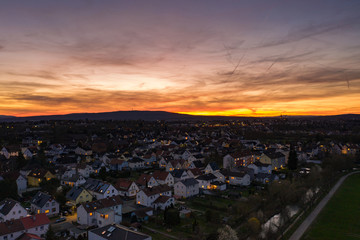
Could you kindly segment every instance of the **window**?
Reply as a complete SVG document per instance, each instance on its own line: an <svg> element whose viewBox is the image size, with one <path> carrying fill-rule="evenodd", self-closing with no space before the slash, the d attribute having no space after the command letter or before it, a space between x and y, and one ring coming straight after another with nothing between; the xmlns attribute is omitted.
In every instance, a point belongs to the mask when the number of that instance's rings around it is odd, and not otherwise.
<svg viewBox="0 0 360 240"><path fill-rule="evenodd" d="M89 216L92 216L93 214L94 213L89 213Z"/></svg>
<svg viewBox="0 0 360 240"><path fill-rule="evenodd" d="M44 228L44 226L42 226L41 225L40 230L43 230Z"/></svg>
<svg viewBox="0 0 360 240"><path fill-rule="evenodd" d="M114 189L113 188L112 193L114 193Z"/></svg>
<svg viewBox="0 0 360 240"><path fill-rule="evenodd" d="M15 215L15 213L17 212L13 211L13 215Z"/></svg>
<svg viewBox="0 0 360 240"><path fill-rule="evenodd" d="M49 210L45 210L45 213L49 213L50 211Z"/></svg>
<svg viewBox="0 0 360 240"><path fill-rule="evenodd" d="M52 212L56 212L56 208L52 208Z"/></svg>
<svg viewBox="0 0 360 240"><path fill-rule="evenodd" d="M36 227L35 230L38 231L38 227Z"/></svg>
<svg viewBox="0 0 360 240"><path fill-rule="evenodd" d="M21 210L19 210L18 213L21 214Z"/></svg>

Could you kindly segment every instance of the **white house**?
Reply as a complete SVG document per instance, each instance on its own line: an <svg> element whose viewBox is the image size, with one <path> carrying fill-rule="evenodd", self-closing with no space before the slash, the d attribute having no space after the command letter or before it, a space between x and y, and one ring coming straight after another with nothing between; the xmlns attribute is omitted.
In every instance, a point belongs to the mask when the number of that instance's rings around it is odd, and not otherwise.
<svg viewBox="0 0 360 240"><path fill-rule="evenodd" d="M177 196L181 197L186 198L198 195L199 193L199 182L193 178L189 178L178 182L174 185L174 194Z"/></svg>
<svg viewBox="0 0 360 240"><path fill-rule="evenodd" d="M128 161L128 165L130 169L134 170L138 169L142 169L145 168L145 162L144 160L137 157L135 157L129 160Z"/></svg>
<svg viewBox="0 0 360 240"><path fill-rule="evenodd" d="M137 179L136 184L141 187L143 188L146 187L151 187L158 186L159 184L152 175L145 174L141 174L141 176Z"/></svg>
<svg viewBox="0 0 360 240"><path fill-rule="evenodd" d="M244 172L228 172L228 177L229 183L230 185L234 185L249 186L251 182L250 179L250 175Z"/></svg>
<svg viewBox="0 0 360 240"><path fill-rule="evenodd" d="M44 213L48 216L55 216L59 214L59 203L51 196L45 193L39 191L30 201L31 205L31 211L37 214Z"/></svg>
<svg viewBox="0 0 360 240"><path fill-rule="evenodd" d="M118 191L114 186L109 183L107 183L97 179L88 178L83 186L86 189L97 199L102 199L110 197L119 195Z"/></svg>
<svg viewBox="0 0 360 240"><path fill-rule="evenodd" d="M21 205L20 203L12 199L7 198L0 202L0 221L2 222L17 219L24 217L26 217L28 213L27 212Z"/></svg>
<svg viewBox="0 0 360 240"><path fill-rule="evenodd" d="M173 175L171 173L164 171L155 171L153 174L153 176L157 182L161 185L165 184L169 186L173 186L175 181Z"/></svg>
<svg viewBox="0 0 360 240"><path fill-rule="evenodd" d="M122 208L123 202L120 196L115 196L103 199L102 199L87 203L82 203L77 209L77 222L80 224L90 226L103 226L107 224L120 223L122 220Z"/></svg>
<svg viewBox="0 0 360 240"><path fill-rule="evenodd" d="M13 181L16 181L17 186L17 190L18 194L22 193L22 192L26 191L27 187L27 178L19 172L17 171L13 172L8 172L3 174L2 176L5 180L6 179Z"/></svg>
<svg viewBox="0 0 360 240"><path fill-rule="evenodd" d="M196 179L199 183L199 188L206 189L211 189L211 183L215 181L217 181L217 177L214 174L210 173L208 174L202 175L196 178Z"/></svg>
<svg viewBox="0 0 360 240"><path fill-rule="evenodd" d="M172 196L172 188L166 185L161 185L151 188L146 188L139 191L136 196L136 203L143 206L156 208L159 207L164 210L164 209L172 204L174 204L174 200Z"/></svg>
<svg viewBox="0 0 360 240"><path fill-rule="evenodd" d="M24 239L39 239L40 237L44 237L49 227L50 221L46 215L47 214L37 214L37 215L25 217L17 219L10 221L0 222L0 240L15 240L23 237L30 237Z"/></svg>
<svg viewBox="0 0 360 240"><path fill-rule="evenodd" d="M122 179L120 178L115 185L115 187L118 191L120 196L133 197L135 197L137 192L140 190L136 183L133 181L131 181L126 179Z"/></svg>
<svg viewBox="0 0 360 240"><path fill-rule="evenodd" d="M258 161L253 163L249 165L248 164L248 168L250 168L254 169L254 173L255 175L259 173L266 173L268 174L272 172L272 168L271 164L265 164Z"/></svg>
<svg viewBox="0 0 360 240"><path fill-rule="evenodd" d="M204 172L205 174L217 172L219 171L219 169L218 165L214 162L209 162L211 163L208 163L204 170Z"/></svg>

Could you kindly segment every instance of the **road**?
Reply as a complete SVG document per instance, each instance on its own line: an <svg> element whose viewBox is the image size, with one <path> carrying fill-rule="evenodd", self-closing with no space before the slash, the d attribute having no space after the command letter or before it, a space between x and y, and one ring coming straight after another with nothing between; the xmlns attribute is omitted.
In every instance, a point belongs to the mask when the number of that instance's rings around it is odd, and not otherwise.
<svg viewBox="0 0 360 240"><path fill-rule="evenodd" d="M349 176L360 172L352 172L340 178L339 180L330 191L321 201L311 213L303 222L293 234L289 239L290 240L299 240L305 232L309 227L312 222L313 222L324 207L333 196L338 189L342 184L347 177Z"/></svg>

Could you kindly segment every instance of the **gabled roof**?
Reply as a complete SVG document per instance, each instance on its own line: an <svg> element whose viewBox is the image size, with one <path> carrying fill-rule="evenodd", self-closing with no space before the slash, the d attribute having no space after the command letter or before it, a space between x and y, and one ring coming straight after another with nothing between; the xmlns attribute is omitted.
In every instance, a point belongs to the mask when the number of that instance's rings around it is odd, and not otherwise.
<svg viewBox="0 0 360 240"><path fill-rule="evenodd" d="M127 179L123 179L122 178L118 179L118 180L115 185L115 188L119 190L128 190L131 185L134 182L132 181Z"/></svg>
<svg viewBox="0 0 360 240"><path fill-rule="evenodd" d="M165 203L172 197L166 196L161 196L157 198L154 202L155 203Z"/></svg>
<svg viewBox="0 0 360 240"><path fill-rule="evenodd" d="M215 170L213 171L219 170L219 168L216 162L210 162L208 165L210 166L212 170Z"/></svg>
<svg viewBox="0 0 360 240"><path fill-rule="evenodd" d="M97 179L89 178L88 178L84 184L83 187L87 189L88 190L99 193L105 193L107 189L112 185L110 184Z"/></svg>
<svg viewBox="0 0 360 240"><path fill-rule="evenodd" d="M192 162L196 168L204 168L204 164L199 160L194 161Z"/></svg>
<svg viewBox="0 0 360 240"><path fill-rule="evenodd" d="M1 236L17 232L25 230L24 226L20 220L21 219L17 219L13 220L4 222L0 222L0 236Z"/></svg>
<svg viewBox="0 0 360 240"><path fill-rule="evenodd" d="M190 169L187 171L191 171L194 176L198 176L202 175L202 171L198 168L192 168L194 169Z"/></svg>
<svg viewBox="0 0 360 240"><path fill-rule="evenodd" d="M67 191L66 197L67 199L75 201L83 191L85 191L87 190L82 187L73 187L68 193Z"/></svg>
<svg viewBox="0 0 360 240"><path fill-rule="evenodd" d="M147 188L143 190L142 191L148 196L156 195L162 193L167 192L172 190L172 188L167 185L159 185L151 188Z"/></svg>
<svg viewBox="0 0 360 240"><path fill-rule="evenodd" d="M38 207L43 208L44 205L48 202L53 200L54 198L51 196L47 194L40 191L31 199L31 201L30 202Z"/></svg>
<svg viewBox="0 0 360 240"><path fill-rule="evenodd" d="M272 152L264 152L265 155L272 159L282 158L286 156L282 153L280 152L274 152L270 151Z"/></svg>
<svg viewBox="0 0 360 240"><path fill-rule="evenodd" d="M7 215L13 208L17 203L20 205L20 203L12 199L8 198L4 199L4 200L0 202L0 213L4 215Z"/></svg>
<svg viewBox="0 0 360 240"><path fill-rule="evenodd" d="M174 178L181 178L181 176L182 176L185 171L186 173L186 170L182 169L176 169L171 172L171 173Z"/></svg>
<svg viewBox="0 0 360 240"><path fill-rule="evenodd" d="M211 173L203 175L202 175L196 178L198 180L202 180L206 181L213 180L217 179L217 177Z"/></svg>
<svg viewBox="0 0 360 240"><path fill-rule="evenodd" d="M181 181L179 181L187 187L190 186L193 186L199 184L198 181L193 178L189 178Z"/></svg>
<svg viewBox="0 0 360 240"><path fill-rule="evenodd" d="M116 196L115 196L98 200L87 203L83 203L81 204L88 213L91 212L93 212L97 210L105 208L109 208L115 206L123 204L123 201L122 201L120 196L118 195Z"/></svg>
<svg viewBox="0 0 360 240"><path fill-rule="evenodd" d="M30 216L22 218L20 220L25 228L26 229L34 228L40 226L48 224L50 224L50 220L49 219L45 213L40 213L42 214L37 214L33 216Z"/></svg>
<svg viewBox="0 0 360 240"><path fill-rule="evenodd" d="M171 173L164 171L160 171L158 170L154 172L152 176L157 180L160 180L165 181L168 176Z"/></svg>
<svg viewBox="0 0 360 240"><path fill-rule="evenodd" d="M137 179L136 183L143 186L146 186L148 182L149 182L152 177L151 175L145 174L144 173Z"/></svg>

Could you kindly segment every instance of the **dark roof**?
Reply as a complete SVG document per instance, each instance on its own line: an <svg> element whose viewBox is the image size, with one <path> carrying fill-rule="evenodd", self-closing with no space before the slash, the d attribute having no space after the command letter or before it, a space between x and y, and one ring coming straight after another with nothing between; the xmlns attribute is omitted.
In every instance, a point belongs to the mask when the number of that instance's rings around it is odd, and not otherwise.
<svg viewBox="0 0 360 240"><path fill-rule="evenodd" d="M160 186L156 186L151 188L146 188L142 191L148 196L150 196L162 193L167 192L172 190L172 188L167 185L158 185Z"/></svg>
<svg viewBox="0 0 360 240"><path fill-rule="evenodd" d="M4 200L0 202L0 213L4 215L7 215L12 209L16 204L17 203L19 203L20 206L20 203L12 199L8 198L4 199Z"/></svg>
<svg viewBox="0 0 360 240"><path fill-rule="evenodd" d="M203 168L204 166L204 165L200 160L196 160L192 162L196 168Z"/></svg>
<svg viewBox="0 0 360 240"><path fill-rule="evenodd" d="M165 203L172 197L166 196L161 196L157 198L154 202L155 203Z"/></svg>
<svg viewBox="0 0 360 240"><path fill-rule="evenodd" d="M217 177L211 173L203 175L202 175L196 178L196 179L201 180L210 181L208 180L213 180L217 179Z"/></svg>
<svg viewBox="0 0 360 240"><path fill-rule="evenodd" d="M109 208L115 206L123 204L123 201L122 201L120 196L118 195L116 196L115 196L98 200L87 203L83 203L81 204L87 212L93 212L97 210L105 208Z"/></svg>
<svg viewBox="0 0 360 240"><path fill-rule="evenodd" d="M104 182L100 180L91 178L88 178L84 184L83 187L87 189L88 190L99 193L105 193L105 192L109 187L112 184Z"/></svg>
<svg viewBox="0 0 360 240"><path fill-rule="evenodd" d="M181 177L184 172L186 172L186 170L182 169L176 169L171 172L171 173L174 178L181 178Z"/></svg>
<svg viewBox="0 0 360 240"><path fill-rule="evenodd" d="M151 239L151 237L145 234L139 232L133 231L123 226L113 224L115 225L109 225L99 228L89 231L105 239L110 240L140 240Z"/></svg>
<svg viewBox="0 0 360 240"><path fill-rule="evenodd" d="M41 208L49 201L53 200L53 197L47 194L40 191L31 199L30 203L35 205Z"/></svg>
<svg viewBox="0 0 360 240"><path fill-rule="evenodd" d="M283 153L279 152L274 152L270 151L272 152L265 152L263 153L269 157L269 158L274 159L286 157L285 156Z"/></svg>
<svg viewBox="0 0 360 240"><path fill-rule="evenodd" d="M67 199L75 201L78 197L84 190L87 191L84 188L80 187L73 187L68 193L67 191L66 197Z"/></svg>
<svg viewBox="0 0 360 240"><path fill-rule="evenodd" d="M219 170L219 168L216 162L210 162L209 164L212 169L212 170L217 171L215 170Z"/></svg>
<svg viewBox="0 0 360 240"><path fill-rule="evenodd" d="M181 181L180 182L186 186L192 186L198 184L198 180L197 182L194 178L189 178Z"/></svg>

